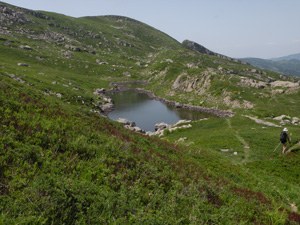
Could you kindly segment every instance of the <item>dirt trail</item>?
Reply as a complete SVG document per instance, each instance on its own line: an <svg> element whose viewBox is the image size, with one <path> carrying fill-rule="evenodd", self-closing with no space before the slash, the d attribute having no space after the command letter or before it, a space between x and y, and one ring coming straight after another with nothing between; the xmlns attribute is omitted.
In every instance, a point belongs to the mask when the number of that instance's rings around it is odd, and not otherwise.
<svg viewBox="0 0 300 225"><path fill-rule="evenodd" d="M239 133L239 132L235 130L235 136L238 140L239 142L243 144L244 155L244 159L240 162L242 163L246 163L248 161L250 154L250 147L249 145L245 140ZM233 129L230 119L227 118L226 120L228 124L228 127L231 129Z"/></svg>

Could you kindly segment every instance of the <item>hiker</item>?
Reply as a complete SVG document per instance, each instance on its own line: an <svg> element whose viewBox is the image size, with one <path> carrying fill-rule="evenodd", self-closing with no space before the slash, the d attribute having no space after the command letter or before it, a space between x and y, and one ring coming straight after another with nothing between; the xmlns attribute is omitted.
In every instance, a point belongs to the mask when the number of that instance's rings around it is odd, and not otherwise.
<svg viewBox="0 0 300 225"><path fill-rule="evenodd" d="M282 154L284 154L286 152L287 148L287 142L291 143L290 137L288 133L288 129L286 128L284 128L281 133L280 136L280 141L282 144Z"/></svg>

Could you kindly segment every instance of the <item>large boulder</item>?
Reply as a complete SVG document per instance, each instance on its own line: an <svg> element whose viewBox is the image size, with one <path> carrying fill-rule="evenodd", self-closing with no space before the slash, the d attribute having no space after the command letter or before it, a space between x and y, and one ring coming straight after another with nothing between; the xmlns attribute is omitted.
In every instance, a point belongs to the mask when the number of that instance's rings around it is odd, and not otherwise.
<svg viewBox="0 0 300 225"><path fill-rule="evenodd" d="M167 128L169 125L166 123L163 122L155 124L155 131L163 130Z"/></svg>

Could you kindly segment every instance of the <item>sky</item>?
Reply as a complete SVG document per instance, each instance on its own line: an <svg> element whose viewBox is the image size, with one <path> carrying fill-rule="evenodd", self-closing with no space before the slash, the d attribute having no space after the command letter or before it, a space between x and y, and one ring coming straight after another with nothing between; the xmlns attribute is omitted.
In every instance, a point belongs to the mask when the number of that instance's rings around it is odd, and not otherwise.
<svg viewBox="0 0 300 225"><path fill-rule="evenodd" d="M138 20L166 33L180 42L186 39L196 42L215 52L235 58L250 57L264 58L266 59L300 53L300 0L0 0L10 4L34 10L41 10L55 12L75 17L90 16L115 15L126 16Z"/></svg>

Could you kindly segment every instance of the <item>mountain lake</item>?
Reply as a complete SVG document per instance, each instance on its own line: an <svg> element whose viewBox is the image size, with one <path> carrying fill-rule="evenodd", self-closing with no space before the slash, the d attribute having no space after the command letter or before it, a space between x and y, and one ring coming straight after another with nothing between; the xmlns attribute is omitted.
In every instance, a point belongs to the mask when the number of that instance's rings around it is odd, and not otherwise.
<svg viewBox="0 0 300 225"><path fill-rule="evenodd" d="M108 114L109 118L113 120L118 120L119 118L123 118L136 123L136 126L146 131L154 131L156 122L157 123L163 122L169 124L174 124L180 120L197 120L201 119L212 116L209 114L176 107L168 105L158 100L152 99L146 94L131 90L132 91L125 91L112 93L109 95L112 99L114 103L115 109Z"/></svg>

